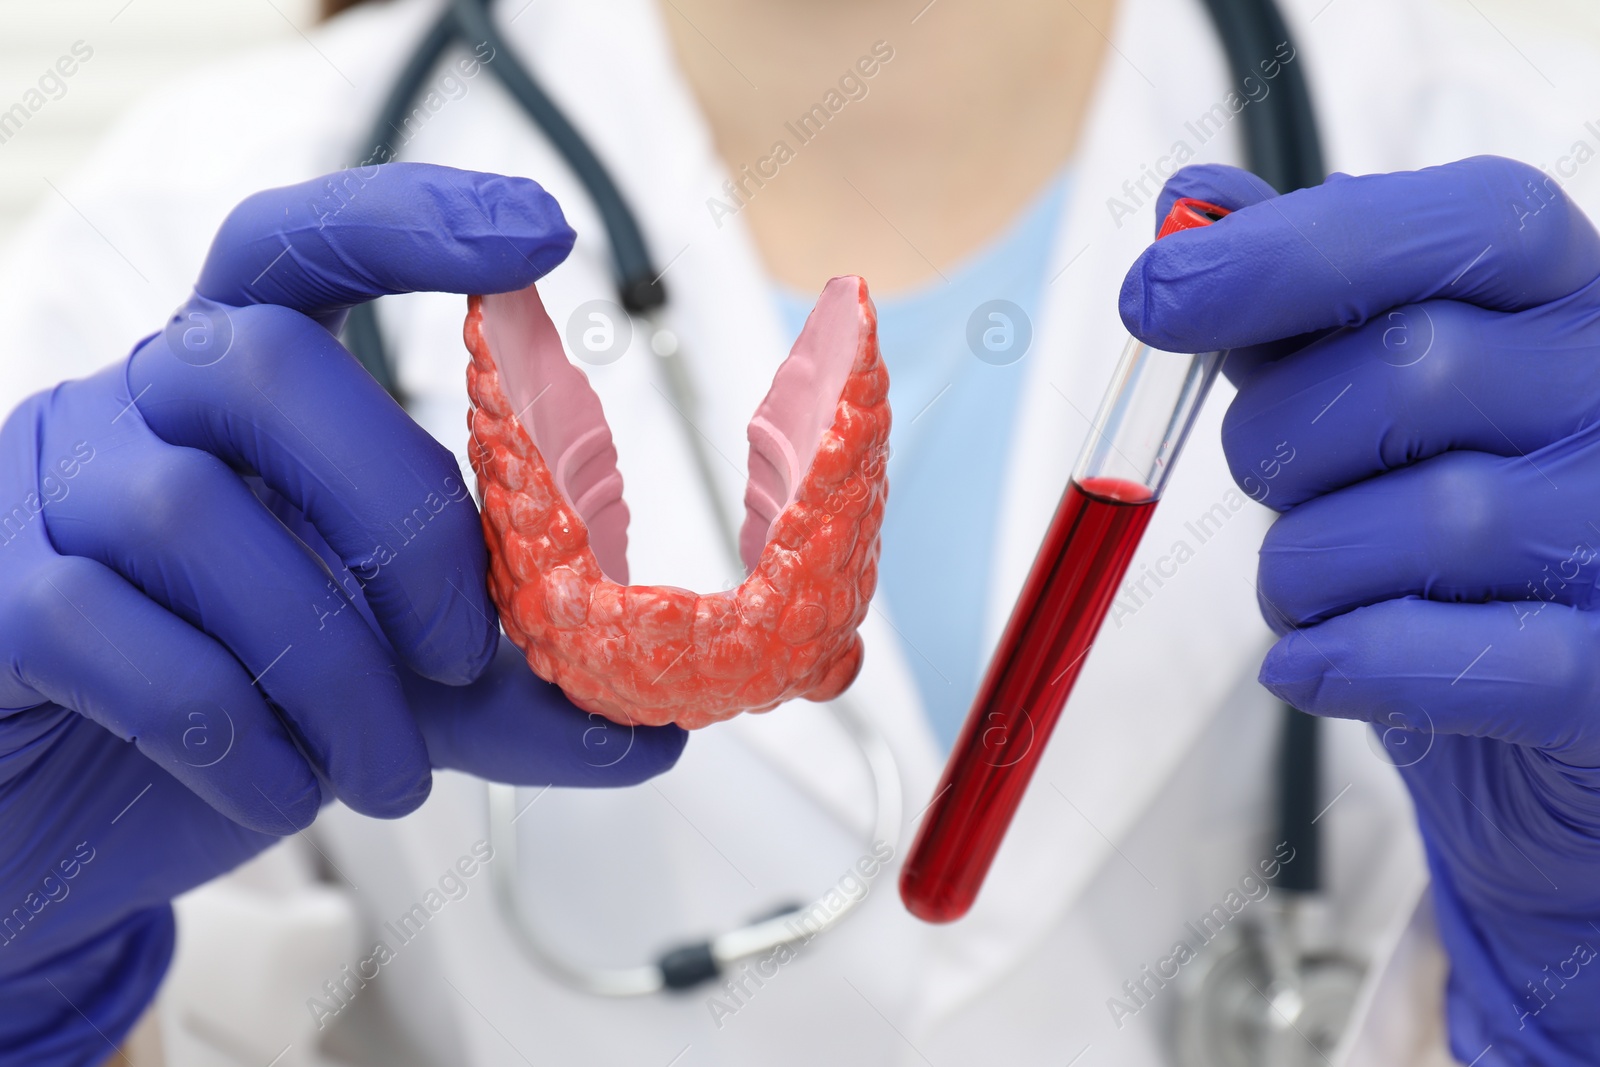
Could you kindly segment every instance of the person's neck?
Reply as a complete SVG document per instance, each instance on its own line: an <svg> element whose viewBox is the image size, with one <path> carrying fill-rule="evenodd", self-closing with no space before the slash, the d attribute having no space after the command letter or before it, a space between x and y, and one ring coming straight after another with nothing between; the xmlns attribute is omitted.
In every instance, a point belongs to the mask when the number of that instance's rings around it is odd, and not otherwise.
<svg viewBox="0 0 1600 1067"><path fill-rule="evenodd" d="M933 0L809 0L665 0L661 9L680 63L710 123L720 153L737 185L707 210L742 215L775 279L811 291L834 273L859 273L881 291L901 290L930 278L996 234L1062 167L1074 149L1109 34L1115 0Z"/></svg>

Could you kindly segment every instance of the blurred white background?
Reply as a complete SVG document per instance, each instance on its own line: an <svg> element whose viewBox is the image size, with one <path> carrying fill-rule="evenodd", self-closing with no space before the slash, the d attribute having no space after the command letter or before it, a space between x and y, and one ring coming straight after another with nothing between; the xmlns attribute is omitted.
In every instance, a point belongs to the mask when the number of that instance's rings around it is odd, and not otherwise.
<svg viewBox="0 0 1600 1067"><path fill-rule="evenodd" d="M316 0L0 0L0 248L41 198L54 195L46 181L57 181L77 163L126 107L164 81L256 45L293 36L315 24ZM64 92L49 80L41 91L40 80L79 41L92 50L92 58L62 82ZM36 104L46 101L21 122L13 106Z"/></svg>
<svg viewBox="0 0 1600 1067"><path fill-rule="evenodd" d="M254 46L294 37L316 25L319 0L0 0L0 252L24 217L51 191L47 181L59 181L88 151L122 111L160 83ZM1564 32L1600 40L1600 0L1422 0L1456 10L1466 20L1484 19L1512 45L1530 21L1557 24ZM66 92L29 114L21 130L12 131L4 116L39 88L39 80L79 41L93 49L93 58L65 82ZM1319 13L1340 0L1278 0L1283 5Z"/></svg>

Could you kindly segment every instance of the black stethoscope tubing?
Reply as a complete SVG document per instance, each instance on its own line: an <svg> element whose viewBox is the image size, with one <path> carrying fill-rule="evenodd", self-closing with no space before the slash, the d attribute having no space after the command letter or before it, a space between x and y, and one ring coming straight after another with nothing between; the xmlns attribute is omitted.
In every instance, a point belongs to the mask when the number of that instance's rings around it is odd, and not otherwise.
<svg viewBox="0 0 1600 1067"><path fill-rule="evenodd" d="M449 46L457 41L488 45L492 58L484 64L556 149L583 186L605 225L619 302L629 314L651 314L666 304L666 293L636 217L600 158L502 37L490 13L491 0L452 0L430 26L397 76L365 142L363 164L392 160L397 153L394 141L435 66ZM381 335L371 302L352 309L345 331L345 342L363 365L396 399L401 399L398 381Z"/></svg>
<svg viewBox="0 0 1600 1067"><path fill-rule="evenodd" d="M1275 90L1243 111L1245 149L1249 168L1282 193L1319 185L1326 177L1319 126L1301 64L1283 64ZM1277 814L1276 841L1285 841L1295 849L1296 862L1285 866L1276 884L1289 891L1310 894L1322 890L1322 836L1316 824L1320 794L1320 721L1285 704L1281 707L1280 745L1274 769ZM1203 0L1216 28L1236 83L1256 74L1253 64L1273 54L1279 42L1293 41L1275 0Z"/></svg>

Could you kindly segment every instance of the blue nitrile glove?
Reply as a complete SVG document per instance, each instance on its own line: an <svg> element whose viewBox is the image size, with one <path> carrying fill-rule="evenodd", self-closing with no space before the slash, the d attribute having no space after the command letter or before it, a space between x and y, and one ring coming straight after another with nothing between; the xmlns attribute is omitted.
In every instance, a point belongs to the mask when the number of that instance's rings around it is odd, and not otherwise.
<svg viewBox="0 0 1600 1067"><path fill-rule="evenodd" d="M220 230L192 300L124 362L25 401L0 430L0 985L0 1063L39 1066L100 1063L153 996L173 949L172 896L221 874L308 823L333 796L368 816L397 817L428 796L431 764L522 784L625 785L670 768L685 742L683 731L613 728L573 708L502 640L485 587L485 551L476 510L452 456L412 422L329 333L351 303L402 291L494 292L524 287L563 259L574 238L554 201L532 181L399 163L255 195L237 208Z"/></svg>
<svg viewBox="0 0 1600 1067"><path fill-rule="evenodd" d="M1246 173L1216 166L1180 172L1167 191L1243 209L1209 228L1172 235L1147 250L1123 283L1122 316L1134 334L1167 350L1237 349L1239 393L1224 421L1224 446L1235 478L1250 495L1283 512L1261 548L1258 599L1281 638L1262 665L1261 682L1302 711L1371 721L1412 793L1429 859L1442 938L1453 960L1447 1011L1454 1054L1476 1066L1600 1064L1600 418L1600 241L1586 217L1537 169L1484 156L1414 173L1330 178L1324 186L1275 198Z"/></svg>

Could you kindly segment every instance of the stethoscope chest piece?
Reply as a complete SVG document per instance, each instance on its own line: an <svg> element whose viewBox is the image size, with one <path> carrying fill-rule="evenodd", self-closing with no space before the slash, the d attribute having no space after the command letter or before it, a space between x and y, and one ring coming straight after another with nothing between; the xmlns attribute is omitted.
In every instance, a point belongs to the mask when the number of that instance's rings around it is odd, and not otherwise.
<svg viewBox="0 0 1600 1067"><path fill-rule="evenodd" d="M1178 1064L1186 1067L1328 1067L1354 1012L1365 972L1360 964L1335 952L1295 952L1279 921L1231 931L1208 946L1187 971L1174 1036Z"/></svg>

